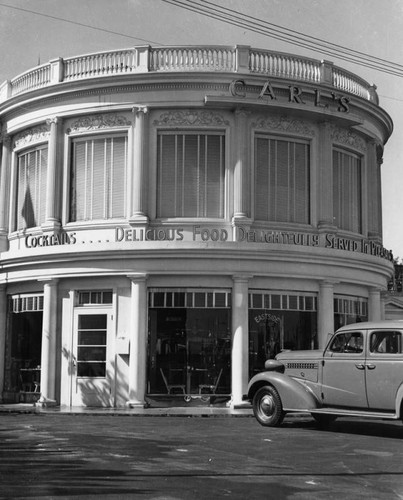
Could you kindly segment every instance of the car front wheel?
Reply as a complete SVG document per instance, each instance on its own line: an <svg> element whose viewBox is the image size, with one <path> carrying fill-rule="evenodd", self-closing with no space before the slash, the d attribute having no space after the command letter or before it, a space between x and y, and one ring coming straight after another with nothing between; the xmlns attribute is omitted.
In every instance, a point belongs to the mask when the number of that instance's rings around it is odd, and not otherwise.
<svg viewBox="0 0 403 500"><path fill-rule="evenodd" d="M271 386L262 386L256 393L253 398L253 411L256 418L261 425L270 427L279 426L283 420L285 414L283 410L281 399L276 389Z"/></svg>

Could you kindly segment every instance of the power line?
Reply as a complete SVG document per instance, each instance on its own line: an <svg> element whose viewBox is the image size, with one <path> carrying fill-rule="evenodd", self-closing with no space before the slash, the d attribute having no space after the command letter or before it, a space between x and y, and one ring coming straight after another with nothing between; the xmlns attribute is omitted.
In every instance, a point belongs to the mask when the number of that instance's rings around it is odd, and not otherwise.
<svg viewBox="0 0 403 500"><path fill-rule="evenodd" d="M158 42L141 38L102 28L97 27L63 18L56 16L46 14L31 10L13 6L4 3L0 3L0 7L4 7L28 13L55 20L87 28L115 35L145 42L160 45L165 45Z"/></svg>
<svg viewBox="0 0 403 500"><path fill-rule="evenodd" d="M162 1L190 11L195 12L220 21L255 32L259 34L280 40L288 43L297 44L302 47L345 60L363 66L396 76L403 77L403 66L392 62L384 61L381 59L319 39L294 31L288 30L291 34L286 32L287 28L261 21L256 18L223 7L211 7L184 0L162 0ZM330 46L319 46L310 39L319 41ZM264 25L271 25L279 27L274 29ZM206 0L202 0L206 3L211 4ZM252 19L253 23L247 19L246 18ZM236 15L230 14L234 11ZM292 33L299 33L297 36ZM341 52L346 55L340 55Z"/></svg>

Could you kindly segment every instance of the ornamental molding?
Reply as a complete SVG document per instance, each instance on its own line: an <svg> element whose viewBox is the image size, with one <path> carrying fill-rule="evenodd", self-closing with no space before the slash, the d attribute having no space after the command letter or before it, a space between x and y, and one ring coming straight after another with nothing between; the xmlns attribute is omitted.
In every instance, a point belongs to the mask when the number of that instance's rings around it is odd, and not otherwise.
<svg viewBox="0 0 403 500"><path fill-rule="evenodd" d="M287 116L277 117L258 117L257 120L252 123L252 126L256 128L274 130L279 130L285 132L294 133L307 136L315 136L315 130L309 126L305 121L293 119Z"/></svg>
<svg viewBox="0 0 403 500"><path fill-rule="evenodd" d="M131 126L132 122L122 115L114 114L96 114L98 115L93 115L81 117L72 123L72 125L67 129L67 133L82 131L97 130L116 127L126 127Z"/></svg>
<svg viewBox="0 0 403 500"><path fill-rule="evenodd" d="M201 111L194 110L190 111L170 111L160 114L159 120L154 120L153 125L176 126L209 126L213 125L218 126L229 125L229 121L224 118L221 114L210 111Z"/></svg>
<svg viewBox="0 0 403 500"><path fill-rule="evenodd" d="M331 132L331 139L335 142L348 146L361 151L365 152L367 148L365 140L350 130L344 129L337 127L333 126Z"/></svg>
<svg viewBox="0 0 403 500"><path fill-rule="evenodd" d="M50 136L50 129L48 125L41 125L43 126L34 127L23 131L23 132L19 133L14 136L14 147L17 148L23 147L34 143L48 141Z"/></svg>

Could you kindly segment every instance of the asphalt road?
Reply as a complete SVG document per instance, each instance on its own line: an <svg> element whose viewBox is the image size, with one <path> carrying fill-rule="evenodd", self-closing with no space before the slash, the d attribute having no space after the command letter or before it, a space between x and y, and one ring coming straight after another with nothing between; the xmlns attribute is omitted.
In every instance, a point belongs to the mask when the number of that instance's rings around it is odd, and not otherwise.
<svg viewBox="0 0 403 500"><path fill-rule="evenodd" d="M327 430L320 430L310 418L286 418L281 428L263 428L251 417L166 417L29 414L0 414L0 498L75 499L153 499L180 500L217 499L331 499L403 499L403 425L399 422L339 419Z"/></svg>

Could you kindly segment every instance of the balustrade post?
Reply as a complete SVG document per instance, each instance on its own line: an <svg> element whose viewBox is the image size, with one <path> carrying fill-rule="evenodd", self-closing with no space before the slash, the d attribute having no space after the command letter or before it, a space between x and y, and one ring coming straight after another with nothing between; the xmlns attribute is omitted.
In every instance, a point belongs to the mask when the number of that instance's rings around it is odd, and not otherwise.
<svg viewBox="0 0 403 500"><path fill-rule="evenodd" d="M320 71L320 83L332 84L333 82L333 63L329 61L325 60L321 60Z"/></svg>
<svg viewBox="0 0 403 500"><path fill-rule="evenodd" d="M143 46L137 47L134 49L135 55L135 72L143 73L145 72L149 72L149 56L151 48L148 44L147 46Z"/></svg>
<svg viewBox="0 0 403 500"><path fill-rule="evenodd" d="M53 84L58 83L63 81L64 75L64 63L63 58L58 58L50 61L50 83Z"/></svg>
<svg viewBox="0 0 403 500"><path fill-rule="evenodd" d="M0 102L3 102L11 97L12 93L12 85L10 80L6 80L0 87Z"/></svg>
<svg viewBox="0 0 403 500"><path fill-rule="evenodd" d="M236 48L236 72L243 73L249 73L250 68L249 63L250 46L248 46L236 45L235 50Z"/></svg>

